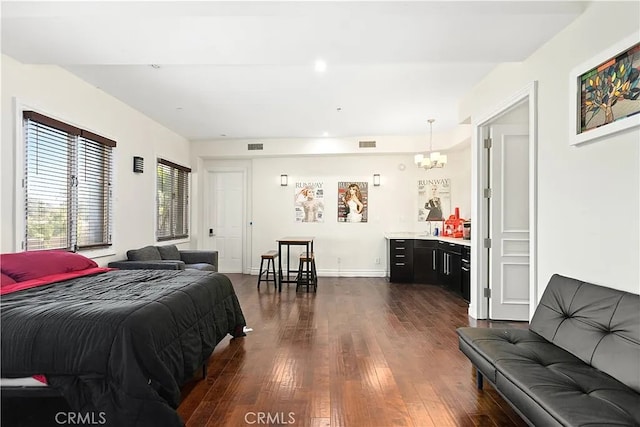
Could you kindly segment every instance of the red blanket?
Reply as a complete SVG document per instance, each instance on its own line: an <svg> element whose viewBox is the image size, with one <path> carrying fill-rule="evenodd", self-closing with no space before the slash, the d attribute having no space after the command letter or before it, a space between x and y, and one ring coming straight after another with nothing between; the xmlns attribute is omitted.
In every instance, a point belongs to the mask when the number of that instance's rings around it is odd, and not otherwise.
<svg viewBox="0 0 640 427"><path fill-rule="evenodd" d="M77 271L49 275L34 279L28 280L5 285L0 289L0 295L8 294L22 290L59 282L79 277L92 275L112 270L111 268L103 267L95 267Z"/></svg>

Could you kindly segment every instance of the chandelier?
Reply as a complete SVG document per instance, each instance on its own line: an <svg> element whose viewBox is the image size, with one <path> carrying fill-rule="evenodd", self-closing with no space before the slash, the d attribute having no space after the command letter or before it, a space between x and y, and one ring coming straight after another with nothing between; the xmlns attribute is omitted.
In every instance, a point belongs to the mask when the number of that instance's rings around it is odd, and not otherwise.
<svg viewBox="0 0 640 427"><path fill-rule="evenodd" d="M432 131L433 123L436 119L429 119L428 121L430 128L430 140L429 151L426 155L424 154L416 154L414 157L414 161L417 166L426 169L426 170L434 168L443 168L447 163L447 156L433 150L432 145Z"/></svg>

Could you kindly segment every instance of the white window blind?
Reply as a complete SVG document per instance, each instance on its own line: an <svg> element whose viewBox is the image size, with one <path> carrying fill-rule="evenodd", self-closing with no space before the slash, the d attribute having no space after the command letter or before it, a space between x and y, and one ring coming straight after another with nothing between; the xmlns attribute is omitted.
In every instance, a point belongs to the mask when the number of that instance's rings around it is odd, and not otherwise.
<svg viewBox="0 0 640 427"><path fill-rule="evenodd" d="M78 250L109 246L111 241L112 196L111 192L112 172L112 149L117 145L114 141L32 111L25 111L23 115L25 138L25 175L24 179L25 197L25 250L56 249Z"/></svg>
<svg viewBox="0 0 640 427"><path fill-rule="evenodd" d="M158 159L157 164L157 226L156 235L157 241L169 240L179 238L186 238L189 234L189 175L191 169L174 163L164 159Z"/></svg>

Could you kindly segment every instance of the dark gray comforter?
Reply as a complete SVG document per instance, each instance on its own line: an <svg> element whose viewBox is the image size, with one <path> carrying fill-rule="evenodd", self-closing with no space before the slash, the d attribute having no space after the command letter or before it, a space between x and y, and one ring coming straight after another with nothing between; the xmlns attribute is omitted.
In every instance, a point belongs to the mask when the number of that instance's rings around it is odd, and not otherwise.
<svg viewBox="0 0 640 427"><path fill-rule="evenodd" d="M0 302L1 318L1 377L21 377L45 373L51 386L60 389L75 411L101 413L108 425L127 426L176 426L184 424L175 410L180 400L180 386L194 375L225 335L241 336L245 320L230 280L224 274L196 271L128 270L109 272L93 276L79 278L5 295Z"/></svg>

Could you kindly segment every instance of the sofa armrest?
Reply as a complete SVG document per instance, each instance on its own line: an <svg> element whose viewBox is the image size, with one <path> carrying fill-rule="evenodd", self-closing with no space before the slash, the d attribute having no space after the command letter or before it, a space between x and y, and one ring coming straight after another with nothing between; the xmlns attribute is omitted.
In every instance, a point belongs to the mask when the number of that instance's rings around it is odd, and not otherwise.
<svg viewBox="0 0 640 427"><path fill-rule="evenodd" d="M218 251L196 250L181 250L180 252L181 260L186 264L194 264L205 263L213 265L217 270L218 260Z"/></svg>
<svg viewBox="0 0 640 427"><path fill-rule="evenodd" d="M108 267L112 268L132 270L143 269L168 270L185 270L185 264L183 261L175 260L162 260L140 261L130 261L124 260L122 261L116 261L108 263Z"/></svg>

